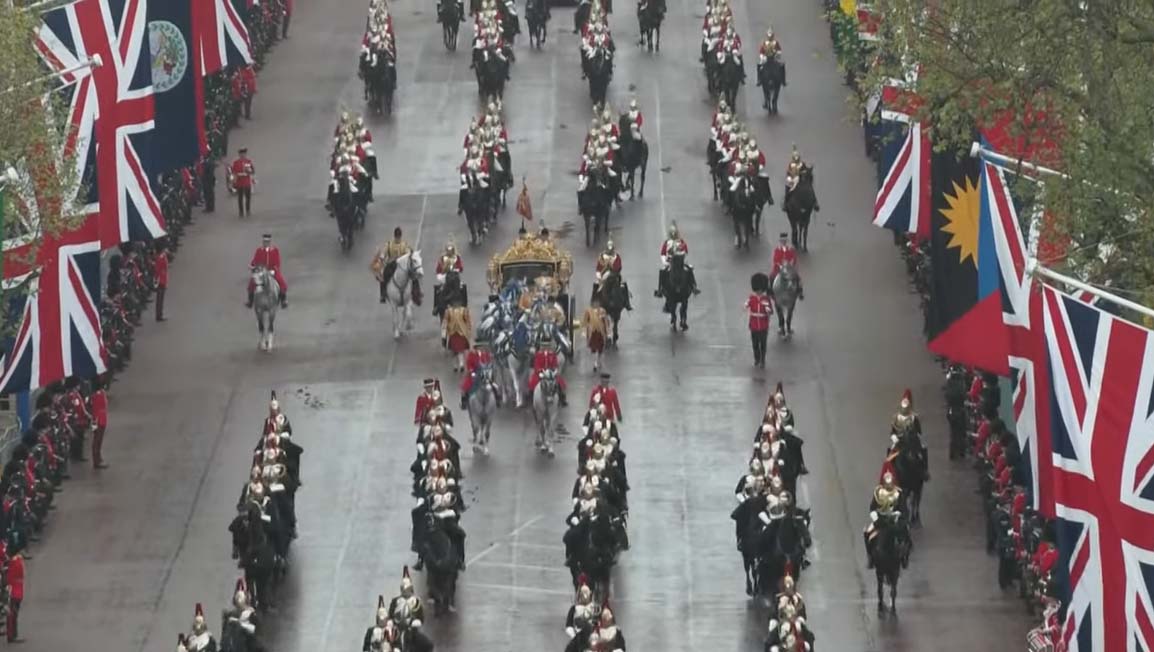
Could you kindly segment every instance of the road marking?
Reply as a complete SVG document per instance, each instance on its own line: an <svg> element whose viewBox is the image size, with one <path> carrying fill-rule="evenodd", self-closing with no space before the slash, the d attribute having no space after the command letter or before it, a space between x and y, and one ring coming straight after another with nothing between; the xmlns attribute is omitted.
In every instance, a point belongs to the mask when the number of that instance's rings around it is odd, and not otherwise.
<svg viewBox="0 0 1154 652"><path fill-rule="evenodd" d="M413 247L415 251L420 251L420 245L427 213L428 195L426 192L422 197L421 209ZM398 353L402 347L400 341L395 341L386 372L386 377L390 377L394 374ZM417 317L414 316L414 322Z"/></svg>
<svg viewBox="0 0 1154 652"><path fill-rule="evenodd" d="M471 588L491 589L501 591L507 591L515 593L532 593L550 595L564 596L568 598L572 598L572 592L552 589L545 589L532 587L502 584L475 583L476 582L462 582L463 586Z"/></svg>
<svg viewBox="0 0 1154 652"><path fill-rule="evenodd" d="M570 574L569 570L563 567L546 566L522 564L515 564L504 562L483 562L472 566L499 568L511 568L522 569L545 572Z"/></svg>
<svg viewBox="0 0 1154 652"><path fill-rule="evenodd" d="M663 154L664 145L662 140L661 131L661 115L660 84L655 81L654 84L655 91L654 95L655 103L654 107L655 127L657 138L657 157L660 214L662 238L664 239L668 229L668 224L666 211Z"/></svg>
<svg viewBox="0 0 1154 652"><path fill-rule="evenodd" d="M531 519L519 526L507 535L508 538L516 537L521 532L544 518L543 514Z"/></svg>
<svg viewBox="0 0 1154 652"><path fill-rule="evenodd" d="M359 523L356 519L348 518L346 524L334 571L331 577L331 595L322 630L322 643L319 649L330 649L328 643L336 608L338 596L344 595L337 590L342 569L351 543L354 522ZM366 483L359 481L364 465L354 465L352 479L353 493L350 503L350 513L354 513ZM375 427L375 421L371 417L366 421L365 432L362 438L366 449ZM369 414L374 416L380 387L374 383L369 408Z"/></svg>
<svg viewBox="0 0 1154 652"><path fill-rule="evenodd" d="M491 543L490 545L470 559L466 561L466 566L472 566L481 559L482 559L494 550L500 547L501 544L497 543Z"/></svg>
<svg viewBox="0 0 1154 652"><path fill-rule="evenodd" d="M510 544L503 544L500 540L515 538L519 533L533 525L542 519L545 515L538 515L523 523L498 540L491 543L484 549L472 558L466 561L466 565L472 565L489 554L494 550L504 545L509 545L513 548L517 548L518 542L515 541ZM555 546L551 546L548 548L555 548Z"/></svg>
<svg viewBox="0 0 1154 652"><path fill-rule="evenodd" d="M688 485L689 479L685 455L685 451L690 447L682 446L679 458L679 472L682 490L680 499L682 515L681 524L681 531L683 547L683 576L685 580L686 602L690 609L690 616L685 618L687 629L689 649L697 649L695 620L692 616L694 611L691 606L694 602L694 590L693 569L691 557L692 543L689 524L689 498Z"/></svg>
<svg viewBox="0 0 1154 652"><path fill-rule="evenodd" d="M737 348L735 345L725 344L711 344L706 346L707 348L714 349L721 349L725 350Z"/></svg>

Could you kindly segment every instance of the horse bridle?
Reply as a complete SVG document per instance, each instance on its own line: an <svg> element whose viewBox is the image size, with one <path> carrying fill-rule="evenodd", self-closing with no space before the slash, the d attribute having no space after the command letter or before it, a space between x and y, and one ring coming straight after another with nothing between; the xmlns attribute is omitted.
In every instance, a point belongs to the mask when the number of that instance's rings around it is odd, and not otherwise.
<svg viewBox="0 0 1154 652"><path fill-rule="evenodd" d="M409 274L408 278L410 282L414 277L413 272L417 269L412 255L410 252L409 257L409 261L406 270ZM396 283L396 274L394 273L389 282L402 294L402 300L405 287Z"/></svg>

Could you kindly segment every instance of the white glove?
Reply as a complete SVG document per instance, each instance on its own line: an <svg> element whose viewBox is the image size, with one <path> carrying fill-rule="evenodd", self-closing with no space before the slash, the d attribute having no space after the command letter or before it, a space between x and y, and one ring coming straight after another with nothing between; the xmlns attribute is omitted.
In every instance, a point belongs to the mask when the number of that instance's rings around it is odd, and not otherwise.
<svg viewBox="0 0 1154 652"><path fill-rule="evenodd" d="M869 515L871 522L876 522L878 519L878 513L875 511L870 511Z"/></svg>
<svg viewBox="0 0 1154 652"><path fill-rule="evenodd" d="M761 65L765 64L768 58L763 54L759 54L759 65Z"/></svg>
<svg viewBox="0 0 1154 652"><path fill-rule="evenodd" d="M758 514L758 517L764 524L769 525L771 520L766 512L763 511Z"/></svg>
<svg viewBox="0 0 1154 652"><path fill-rule="evenodd" d="M422 621L418 619L415 619L411 621L411 627L415 629L421 627L422 625Z"/></svg>
<svg viewBox="0 0 1154 652"><path fill-rule="evenodd" d="M419 507L425 504L425 499L423 498L417 498L415 507Z"/></svg>
<svg viewBox="0 0 1154 652"><path fill-rule="evenodd" d="M565 630L566 634L571 638L569 639L575 638L576 632L574 628L570 626L571 627L566 627Z"/></svg>
<svg viewBox="0 0 1154 652"><path fill-rule="evenodd" d="M771 634L777 630L779 622L775 617L769 621L768 629Z"/></svg>

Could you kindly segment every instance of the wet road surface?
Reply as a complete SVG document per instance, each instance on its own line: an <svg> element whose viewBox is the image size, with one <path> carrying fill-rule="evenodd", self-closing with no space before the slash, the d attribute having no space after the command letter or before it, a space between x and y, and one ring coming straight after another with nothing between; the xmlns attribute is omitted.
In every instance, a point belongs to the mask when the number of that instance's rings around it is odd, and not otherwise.
<svg viewBox="0 0 1154 652"><path fill-rule="evenodd" d="M623 448L629 454L631 551L622 555L614 576L614 609L633 650L759 650L766 628L766 609L746 598L730 519L733 485L744 469L753 428L773 384L783 379L811 472L799 490L801 504L813 509L814 562L801 583L818 644L828 651L1013 649L1029 625L1016 598L997 592L993 561L984 555L972 470L946 461L939 370L921 344L920 317L888 235L869 224L876 175L863 153L855 112L847 106L817 2L735 2L736 24L746 43L748 82L739 109L767 156L777 194L792 142L816 168L820 206L801 267L806 289L791 343L771 341L768 371L753 369L743 307L751 272L766 270L772 245L786 221L775 205L754 251L734 253L730 224L711 197L703 159L711 108L698 60L702 4L671 1L659 56L638 50L633 9L620 2L612 21L619 56L609 95L618 109L637 95L651 151L645 197L614 211L610 221L637 309L623 320L620 351L605 356L624 408ZM444 51L432 3L394 2L400 64L396 111L391 119L369 119L382 171L366 230L351 257L339 253L335 225L323 212L330 135L341 107L362 110L361 87L354 73L366 3L298 1L291 39L279 45L262 74L252 122L232 134L233 147L248 146L259 173L252 218L241 222L223 195L216 214L200 218L173 268L168 322L142 328L132 368L113 389L106 472L77 470L31 563L21 628L35 649L163 650L189 627L195 602L204 602L214 632L237 575L226 530L270 390L277 390L305 453L291 572L262 637L276 652L358 650L380 594L394 596L408 554L413 402L425 375L441 376L451 405L458 400L451 360L441 352L434 318L422 307L415 332L397 343L367 266L374 246L398 226L423 249L429 290L436 256L450 236L464 246L468 231L455 213L460 144L477 102L465 36L457 53ZM563 618L572 596L561 541L574 473L573 439L565 438L554 461L537 457L529 413L502 411L488 460L464 452L469 566L458 593L459 614L426 624L439 650L526 651L563 649ZM575 209L575 174L591 108L567 9L556 9L544 51L520 43L504 106L516 177L527 174L536 212L575 256L574 292L580 312L586 305L596 251L585 249ZM910 569L902 576L897 618L878 619L860 535L897 398L909 386L928 430L932 473ZM242 305L248 257L265 231L274 233L284 256L292 307L279 315L275 353L258 353L254 318ZM673 335L652 293L662 233L676 221L689 243L702 294L691 302L689 333ZM777 117L766 117L753 79L756 47L770 20L783 41L790 74ZM462 246L474 311L483 297L485 261L516 237L515 190L498 231L479 249ZM596 378L584 350L567 373L574 405L584 402ZM581 412L571 408L562 420L576 431Z"/></svg>

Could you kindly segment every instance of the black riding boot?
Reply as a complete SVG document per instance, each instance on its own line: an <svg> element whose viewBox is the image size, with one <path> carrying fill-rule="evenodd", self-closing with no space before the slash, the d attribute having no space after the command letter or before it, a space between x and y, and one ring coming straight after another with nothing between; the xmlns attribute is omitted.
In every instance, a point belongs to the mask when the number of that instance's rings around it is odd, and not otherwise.
<svg viewBox="0 0 1154 652"><path fill-rule="evenodd" d="M288 308L287 299L287 292L283 291L279 291L279 300L281 308Z"/></svg>
<svg viewBox="0 0 1154 652"><path fill-rule="evenodd" d="M567 407L568 405L566 390L558 384L559 403L560 407Z"/></svg>
<svg viewBox="0 0 1154 652"><path fill-rule="evenodd" d="M868 532L863 532L863 540L865 544L865 548L867 553L867 568L871 569L874 568L874 564L871 552L870 540Z"/></svg>
<svg viewBox="0 0 1154 652"><path fill-rule="evenodd" d="M247 293L247 298L246 307L251 308L253 307L254 299L254 289L249 289Z"/></svg>
<svg viewBox="0 0 1154 652"><path fill-rule="evenodd" d="M660 298L664 296L663 292L668 280L668 269L664 269L659 270L659 277L657 289L653 292L655 297Z"/></svg>
<svg viewBox="0 0 1154 652"><path fill-rule="evenodd" d="M383 281L379 283L379 299L380 303L387 303L387 283Z"/></svg>
<svg viewBox="0 0 1154 652"><path fill-rule="evenodd" d="M695 295L700 294L700 290L698 287L695 275L693 268L687 266L687 270L689 274L691 291Z"/></svg>
<svg viewBox="0 0 1154 652"><path fill-rule="evenodd" d="M457 210L459 215L463 214L465 210L465 202L466 190L462 188L459 192L459 198Z"/></svg>

